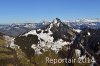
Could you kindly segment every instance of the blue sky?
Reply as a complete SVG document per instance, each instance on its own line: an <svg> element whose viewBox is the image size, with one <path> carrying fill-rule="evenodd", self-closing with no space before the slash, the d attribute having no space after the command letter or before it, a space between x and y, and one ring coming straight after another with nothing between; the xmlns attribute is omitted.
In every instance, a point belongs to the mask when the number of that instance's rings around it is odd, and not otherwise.
<svg viewBox="0 0 100 66"><path fill-rule="evenodd" d="M72 20L82 18L100 18L100 0L0 0L0 23L3 24L18 23L33 22L42 22L44 20L51 20L57 17L62 19L63 20Z"/></svg>

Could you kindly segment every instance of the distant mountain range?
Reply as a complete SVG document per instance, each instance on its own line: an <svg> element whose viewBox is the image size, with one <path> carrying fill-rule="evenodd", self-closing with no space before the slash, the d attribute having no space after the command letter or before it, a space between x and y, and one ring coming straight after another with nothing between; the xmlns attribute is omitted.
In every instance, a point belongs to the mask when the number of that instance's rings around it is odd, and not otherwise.
<svg viewBox="0 0 100 66"><path fill-rule="evenodd" d="M5 25L0 25L0 32L5 34L11 36L15 37L19 35L29 31L33 29L41 28L42 27L42 23L25 23L21 24L17 24Z"/></svg>
<svg viewBox="0 0 100 66"><path fill-rule="evenodd" d="M47 26L52 22L47 21L49 22L46 21L45 23L45 21L41 23L26 23L16 24L6 25L2 25L1 23L0 28L0 32L8 35L11 36L15 37L22 34L34 29L42 28L46 28L46 26ZM90 20L88 19L82 19L78 20L72 21L67 21L63 22L62 20L63 23L68 25L69 26L75 29L83 29L89 27L89 28L98 29L100 28L100 19L93 19L95 20L91 19Z"/></svg>

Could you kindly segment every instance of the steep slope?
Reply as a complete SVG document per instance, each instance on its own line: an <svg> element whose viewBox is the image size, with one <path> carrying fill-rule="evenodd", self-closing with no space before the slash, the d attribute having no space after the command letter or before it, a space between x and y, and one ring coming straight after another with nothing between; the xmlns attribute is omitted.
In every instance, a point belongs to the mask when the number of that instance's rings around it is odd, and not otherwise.
<svg viewBox="0 0 100 66"><path fill-rule="evenodd" d="M71 28L66 25L62 23L60 19L56 18L57 19L53 20L54 21L50 23L47 27L48 28L42 29L33 30L23 35L18 37L18 38L15 39L15 44L17 44L17 42L21 42L22 41L17 39L20 39L22 36L22 40L26 40L29 35L33 36L33 38L33 40L36 35L37 39L35 43L34 41L31 45L33 46L31 46L34 50L35 48L35 50L37 54L40 53L41 54L40 50L43 49L44 49L45 52L45 49L50 49L50 48L56 52L58 52L58 49L59 51L62 47L62 46L66 45L71 44L72 41L75 37L76 32ZM30 37L31 39L32 39L32 37ZM31 41L31 40L27 40L30 41ZM26 35L26 39L25 37ZM28 42L27 44L29 44Z"/></svg>
<svg viewBox="0 0 100 66"><path fill-rule="evenodd" d="M70 41L68 42L72 41L75 35L75 31L70 27L67 25L66 26L63 22L62 23L60 19L56 18L49 26L50 31L53 33L52 35L54 39L54 41L59 40L57 39L61 39L65 41Z"/></svg>

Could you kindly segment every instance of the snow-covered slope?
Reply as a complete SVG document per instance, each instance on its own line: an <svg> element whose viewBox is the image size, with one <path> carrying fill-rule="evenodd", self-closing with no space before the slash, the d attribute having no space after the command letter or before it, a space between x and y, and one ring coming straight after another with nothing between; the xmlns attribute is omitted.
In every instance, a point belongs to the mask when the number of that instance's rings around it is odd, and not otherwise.
<svg viewBox="0 0 100 66"><path fill-rule="evenodd" d="M61 49L62 49L63 46L71 44L72 41L75 37L75 33L76 33L73 29L62 23L60 19L57 18L51 22L45 29L42 29L32 30L27 33L23 35L19 35L22 36L26 36L26 37L31 34L32 35L36 35L38 38L39 42L36 44L32 44L31 48L35 49L36 54L41 54L41 50L40 52L41 48L44 52L45 51L48 49L51 49L55 51L56 53Z"/></svg>

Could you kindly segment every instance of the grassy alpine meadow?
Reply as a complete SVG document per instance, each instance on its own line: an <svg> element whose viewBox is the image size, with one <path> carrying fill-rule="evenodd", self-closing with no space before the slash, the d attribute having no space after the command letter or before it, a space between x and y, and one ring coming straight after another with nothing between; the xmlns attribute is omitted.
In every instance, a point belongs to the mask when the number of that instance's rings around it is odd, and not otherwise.
<svg viewBox="0 0 100 66"><path fill-rule="evenodd" d="M0 39L0 45L4 45L6 42L4 39Z"/></svg>

